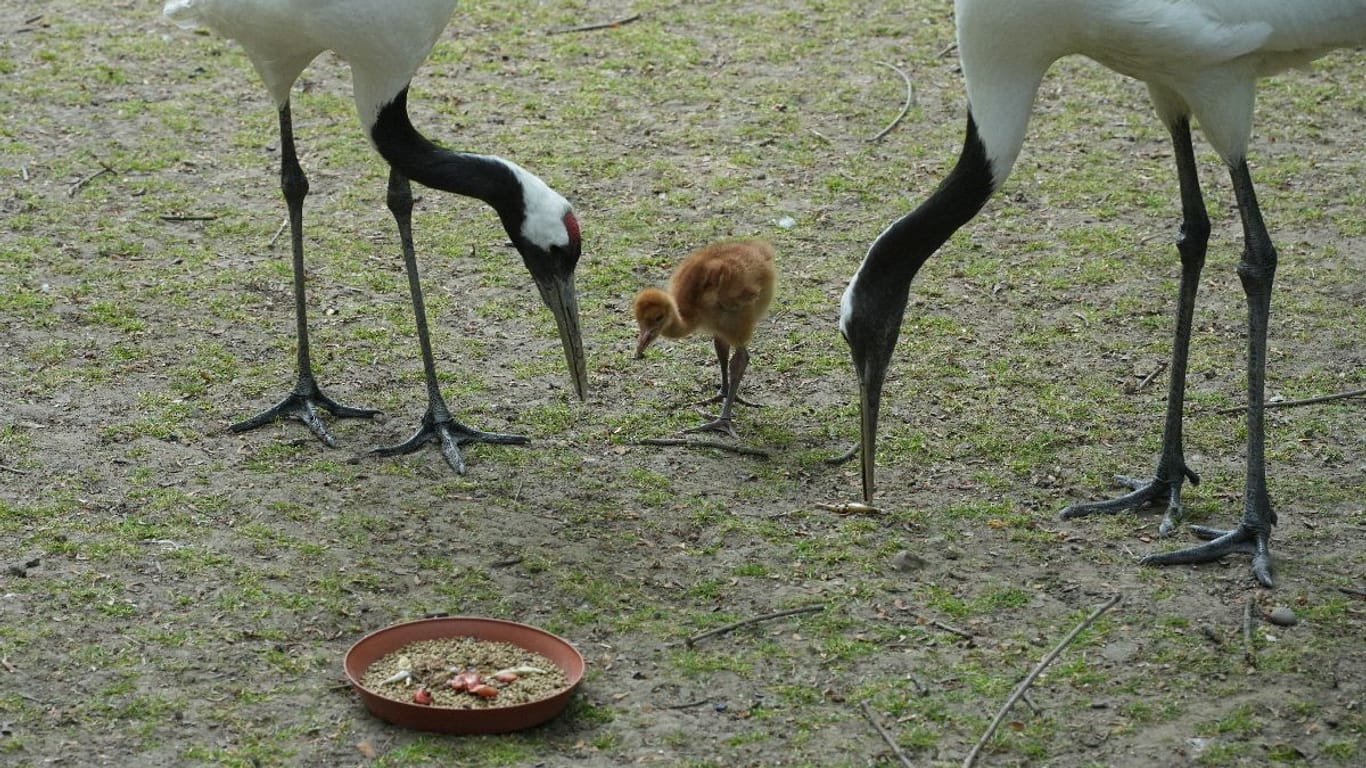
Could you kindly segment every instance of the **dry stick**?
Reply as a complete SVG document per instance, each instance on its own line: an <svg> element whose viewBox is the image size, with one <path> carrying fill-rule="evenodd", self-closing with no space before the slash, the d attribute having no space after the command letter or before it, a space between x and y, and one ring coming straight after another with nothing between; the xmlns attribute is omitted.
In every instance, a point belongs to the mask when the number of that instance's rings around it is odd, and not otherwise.
<svg viewBox="0 0 1366 768"><path fill-rule="evenodd" d="M1360 599L1366 599L1366 590L1357 589L1349 587L1338 587L1338 591L1350 596Z"/></svg>
<svg viewBox="0 0 1366 768"><path fill-rule="evenodd" d="M214 215L160 215L160 219L167 222L200 222L215 221L218 217Z"/></svg>
<svg viewBox="0 0 1366 768"><path fill-rule="evenodd" d="M923 615L924 614L914 613L915 618L924 623L971 641L975 639L971 633Z"/></svg>
<svg viewBox="0 0 1366 768"><path fill-rule="evenodd" d="M6 465L0 464L0 471L7 471L16 474L26 476L31 474L31 472L12 467Z"/></svg>
<svg viewBox="0 0 1366 768"><path fill-rule="evenodd" d="M1151 372L1144 377L1138 384L1134 386L1131 392L1136 393L1142 390L1146 387L1160 374L1167 369L1168 363L1163 361Z"/></svg>
<svg viewBox="0 0 1366 768"><path fill-rule="evenodd" d="M903 70L889 63L878 62L883 66L893 70L901 76L906 86L906 98L900 113L882 130L867 140L870 142L879 141L894 129L906 115L914 102L914 92L911 79Z"/></svg>
<svg viewBox="0 0 1366 768"><path fill-rule="evenodd" d="M282 222L268 242L266 248L269 249L273 248L276 243L282 235L284 231L289 224L289 220L287 216Z"/></svg>
<svg viewBox="0 0 1366 768"><path fill-rule="evenodd" d="M1313 404L1342 399L1346 399L1366 395L1366 388L1295 400L1270 401L1263 404L1263 409L1268 409L1280 407L1290 407ZM1239 413L1248 410L1246 405L1217 409L1215 413L1223 415Z"/></svg>
<svg viewBox="0 0 1366 768"><path fill-rule="evenodd" d="M1243 620L1243 638L1245 659L1249 666L1256 667L1257 663L1253 639L1254 619L1253 605L1254 599L1249 597L1245 605Z"/></svg>
<svg viewBox="0 0 1366 768"><path fill-rule="evenodd" d="M86 185L95 179L107 174L118 175L116 171L106 163L100 162L101 170L100 170L80 179L69 187L67 191L69 197L73 197Z"/></svg>
<svg viewBox="0 0 1366 768"><path fill-rule="evenodd" d="M892 737L890 733L876 719L867 702L860 702L860 707L865 718L874 728L903 765L907 768L915 768L913 764Z"/></svg>
<svg viewBox="0 0 1366 768"><path fill-rule="evenodd" d="M686 647L691 648L696 643L704 639L721 635L745 626L779 618L795 615L822 611L825 606L818 604L774 612L736 622L691 637L683 641Z"/></svg>
<svg viewBox="0 0 1366 768"><path fill-rule="evenodd" d="M637 441L637 444L644 445L672 447L677 446L705 448L712 448L729 451L740 454L767 458L771 455L763 450L740 445L735 445L719 441L707 440L694 440L679 438L646 438Z"/></svg>
<svg viewBox="0 0 1366 768"><path fill-rule="evenodd" d="M964 761L963 768L971 768L981 751L994 734L1011 707L1025 692L1048 664L1052 662L1081 632L1122 599L1122 593L1118 593L1098 607L1069 633L1054 649L1047 654L1025 678L1015 688L980 739Z"/></svg>
<svg viewBox="0 0 1366 768"><path fill-rule="evenodd" d="M639 20L641 16L640 12L632 15L611 21L593 23L571 27L551 30L546 33L549 35L572 33L614 28Z"/></svg>

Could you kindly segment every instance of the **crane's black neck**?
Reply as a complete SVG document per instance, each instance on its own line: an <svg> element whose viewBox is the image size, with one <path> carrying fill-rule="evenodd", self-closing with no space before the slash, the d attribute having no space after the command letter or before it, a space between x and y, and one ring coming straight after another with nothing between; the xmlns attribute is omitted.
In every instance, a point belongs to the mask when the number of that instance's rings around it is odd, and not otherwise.
<svg viewBox="0 0 1366 768"><path fill-rule="evenodd" d="M880 315L890 315L898 323L905 306L910 284L924 262L960 228L977 215L994 190L992 164L969 109L964 147L955 167L928 199L888 227L871 246L860 272L855 297L855 305L864 303Z"/></svg>
<svg viewBox="0 0 1366 768"><path fill-rule="evenodd" d="M509 165L495 157L456 152L439 147L417 131L410 121L407 109L407 88L381 109L370 130L371 138L382 157L399 173L425 186L485 201L499 213L506 227L523 213L524 204L521 183Z"/></svg>

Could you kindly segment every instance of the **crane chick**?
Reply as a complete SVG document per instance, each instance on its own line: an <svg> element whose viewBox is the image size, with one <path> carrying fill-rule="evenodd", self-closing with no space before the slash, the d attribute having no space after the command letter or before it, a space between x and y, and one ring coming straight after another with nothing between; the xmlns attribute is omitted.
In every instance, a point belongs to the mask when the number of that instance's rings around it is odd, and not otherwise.
<svg viewBox="0 0 1366 768"><path fill-rule="evenodd" d="M776 281L773 247L765 241L753 239L725 241L709 245L691 253L672 274L667 291L653 287L642 290L635 298L633 310L639 329L635 358L643 358L646 348L659 337L683 338L700 328L712 334L720 370L720 391L710 402L722 402L721 412L715 419L686 432L714 431L736 437L732 422L732 409L738 398L739 385L749 362L748 344L758 323L766 314L774 293Z"/></svg>

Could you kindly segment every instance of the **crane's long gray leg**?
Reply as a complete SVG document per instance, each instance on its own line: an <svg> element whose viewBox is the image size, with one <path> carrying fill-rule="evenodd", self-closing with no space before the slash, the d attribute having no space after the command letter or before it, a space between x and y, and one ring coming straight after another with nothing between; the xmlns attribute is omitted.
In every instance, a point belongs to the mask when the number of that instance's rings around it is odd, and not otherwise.
<svg viewBox="0 0 1366 768"><path fill-rule="evenodd" d="M1245 249L1237 270L1248 302L1247 422L1247 465L1244 510L1240 524L1230 532L1194 525L1193 532L1208 543L1177 551L1147 556L1141 561L1146 564L1162 565L1212 562L1232 553L1251 554L1253 575L1265 586L1273 587L1272 562L1269 547L1270 531L1277 521L1266 487L1264 452L1264 404L1266 345L1272 289L1278 257L1261 215L1247 166L1245 160L1230 169L1245 234Z"/></svg>
<svg viewBox="0 0 1366 768"><path fill-rule="evenodd" d="M1185 479L1197 485L1200 479L1185 463L1183 447L1183 412L1187 365L1196 294L1200 275L1204 264L1210 225L1199 182L1188 120L1183 119L1171 129L1182 203L1183 220L1177 242L1182 266L1161 454L1154 477L1150 479L1115 477L1116 481L1133 489L1130 493L1113 500L1067 506L1059 513L1062 518L1069 519L1097 513L1113 513L1135 509L1166 499L1167 509L1159 528L1160 535L1168 535L1183 517L1180 495Z"/></svg>
<svg viewBox="0 0 1366 768"><path fill-rule="evenodd" d="M230 426L231 431L240 432L252 429L282 418L297 418L308 426L316 436L329 446L335 446L335 440L318 415L316 408L320 407L337 417L372 417L381 412L371 409L355 408L339 404L323 393L316 382L312 370L306 309L302 224L303 203L309 189L308 181L298 161L294 140L290 107L288 103L279 110L279 124L281 140L281 187L288 211L291 234L296 325L298 378L294 389L280 402L255 416Z"/></svg>
<svg viewBox="0 0 1366 768"><path fill-rule="evenodd" d="M688 433L710 431L719 432L737 438L732 421L733 404L738 400L738 390L749 360L749 354L746 347L736 347L727 367L723 361L723 370L728 367L728 386L723 400L721 413L713 420L707 423L684 431ZM722 347L718 339L718 350Z"/></svg>
<svg viewBox="0 0 1366 768"><path fill-rule="evenodd" d="M520 444L530 442L526 436L484 432L466 426L454 420L441 394L435 368L411 227L413 200L409 179L394 170L390 171L387 204L397 223L415 318L417 333L422 357L428 400L428 408L416 433L402 444L374 449L374 453L385 456L413 453L429 442L436 442L449 465L459 473L464 473L465 467L459 446L473 442Z"/></svg>
<svg viewBox="0 0 1366 768"><path fill-rule="evenodd" d="M723 403L726 399L730 390L728 369L728 363L730 348L728 344L718 337L713 337L714 346L721 373L720 388L715 396L692 404L695 405L707 405L719 403ZM749 401L737 395L733 399L733 403L756 408L763 407L762 404Z"/></svg>

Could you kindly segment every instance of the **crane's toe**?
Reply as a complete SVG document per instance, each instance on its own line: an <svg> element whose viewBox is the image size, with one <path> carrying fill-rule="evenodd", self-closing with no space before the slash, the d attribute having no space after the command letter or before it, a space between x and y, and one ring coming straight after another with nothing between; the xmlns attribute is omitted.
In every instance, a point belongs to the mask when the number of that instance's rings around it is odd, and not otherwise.
<svg viewBox="0 0 1366 768"><path fill-rule="evenodd" d="M738 439L738 435L733 426L732 419L728 416L722 416L699 426L683 430L684 434L689 434L705 432L714 432L726 435L730 437Z"/></svg>
<svg viewBox="0 0 1366 768"><path fill-rule="evenodd" d="M514 434L486 432L469 427L445 415L437 416L430 407L418 430L407 440L397 445L374 448L371 453L381 456L391 456L411 454L419 450L429 443L436 443L448 464L459 474L464 474L466 466L459 446L471 443L514 444L526 444L530 442L527 436Z"/></svg>
<svg viewBox="0 0 1366 768"><path fill-rule="evenodd" d="M1261 584L1269 588L1274 586L1272 574L1272 560L1269 547L1269 533L1242 522L1236 529L1225 530L1201 526L1191 526L1192 532L1206 543L1170 552L1151 554L1141 558L1140 563L1146 565L1166 565L1199 564L1214 562L1230 554L1245 554L1251 556L1253 574Z"/></svg>
<svg viewBox="0 0 1366 768"><path fill-rule="evenodd" d="M296 419L304 423L326 446L335 447L337 442L318 414L319 407L337 418L371 418L381 413L379 410L353 407L340 404L323 393L312 376L304 375L299 380L294 389L279 402L252 417L230 425L230 431L241 433L283 419Z"/></svg>
<svg viewBox="0 0 1366 768"><path fill-rule="evenodd" d="M1198 484L1199 478L1193 471L1183 467L1179 473L1163 472L1160 468L1156 477L1150 479L1119 476L1114 477L1115 483L1132 489L1128 494L1110 500L1069 505L1059 512L1060 519L1068 520L1095 514L1112 514L1137 510L1166 500L1167 508L1159 527L1159 536L1168 536L1185 517L1181 496L1184 481L1188 479L1194 484ZM1164 479L1170 475L1175 479Z"/></svg>

